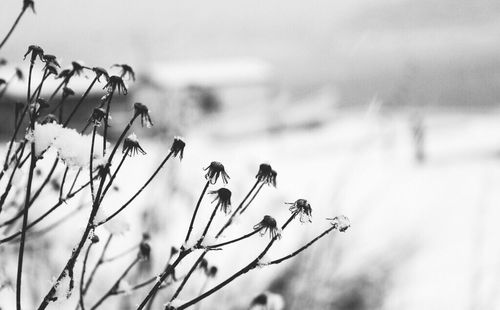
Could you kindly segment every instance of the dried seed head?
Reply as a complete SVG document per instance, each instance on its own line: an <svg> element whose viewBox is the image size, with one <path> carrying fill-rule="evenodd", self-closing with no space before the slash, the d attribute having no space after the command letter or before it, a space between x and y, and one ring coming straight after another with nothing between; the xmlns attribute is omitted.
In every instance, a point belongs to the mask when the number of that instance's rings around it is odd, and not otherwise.
<svg viewBox="0 0 500 310"><path fill-rule="evenodd" d="M220 210L224 212L226 214L230 213L231 209L231 196L232 194L230 190L226 188L221 188L219 189L214 191L210 191L209 194L217 194L216 198L212 201L212 203L216 201L217 201L217 206L220 206Z"/></svg>
<svg viewBox="0 0 500 310"><path fill-rule="evenodd" d="M139 246L139 258L143 259L144 260L149 260L150 258L151 249L150 245L146 242L141 242Z"/></svg>
<svg viewBox="0 0 500 310"><path fill-rule="evenodd" d="M93 67L92 70L96 75L98 81L100 81L100 77L103 76L104 76L107 82L109 79L109 75L107 71L103 68L99 67Z"/></svg>
<svg viewBox="0 0 500 310"><path fill-rule="evenodd" d="M150 232L144 232L142 235L142 241L147 241L151 239L151 237L149 233Z"/></svg>
<svg viewBox="0 0 500 310"><path fill-rule="evenodd" d="M43 60L48 66L49 64L54 66L60 68L60 65L55 55L48 54L44 54L43 56Z"/></svg>
<svg viewBox="0 0 500 310"><path fill-rule="evenodd" d="M305 223L306 221L311 222L312 210L311 206L310 205L307 200L303 199L299 199L292 203L285 203L291 205L289 208L293 215L297 216L298 214L301 223Z"/></svg>
<svg viewBox="0 0 500 310"><path fill-rule="evenodd" d="M64 87L63 90L63 97L66 98L70 96L76 95L75 94L75 93L72 89L68 87Z"/></svg>
<svg viewBox="0 0 500 310"><path fill-rule="evenodd" d="M171 248L170 255L171 257L178 253L179 251L176 247L172 246Z"/></svg>
<svg viewBox="0 0 500 310"><path fill-rule="evenodd" d="M217 181L219 177L221 177L223 181L223 183L227 184L230 178L226 172L224 166L219 162L214 161L207 167L203 169L208 172L205 175L205 179L209 181L211 184L215 184Z"/></svg>
<svg viewBox="0 0 500 310"><path fill-rule="evenodd" d="M102 108L94 108L91 116L89 120L90 122L94 124L94 126L100 126L102 123L106 115L106 110Z"/></svg>
<svg viewBox="0 0 500 310"><path fill-rule="evenodd" d="M21 81L24 80L24 75L21 69L20 68L16 68L15 70L15 74L19 81L20 79Z"/></svg>
<svg viewBox="0 0 500 310"><path fill-rule="evenodd" d="M263 294L260 294L253 299L251 303L251 307L257 306L261 307L265 307L267 310L267 307L268 299L266 294L262 293Z"/></svg>
<svg viewBox="0 0 500 310"><path fill-rule="evenodd" d="M130 156L134 156L139 153L143 155L147 154L146 153L142 147L140 145L136 135L133 133L124 139L122 153L126 154Z"/></svg>
<svg viewBox="0 0 500 310"><path fill-rule="evenodd" d="M72 61L71 66L72 64L72 70L74 73L75 74L79 76L82 74L84 69L91 69L88 67L84 66L83 62L79 61Z"/></svg>
<svg viewBox="0 0 500 310"><path fill-rule="evenodd" d="M198 268L203 270L206 274L208 271L208 262L204 257L199 264Z"/></svg>
<svg viewBox="0 0 500 310"><path fill-rule="evenodd" d="M268 232L269 232L269 237L273 239L275 238L280 239L281 237L281 233L279 228L278 228L276 220L272 217L268 215L265 215L262 220L258 224L254 225L253 229L260 232L261 237L262 236Z"/></svg>
<svg viewBox="0 0 500 310"><path fill-rule="evenodd" d="M149 113L149 109L144 104L137 102L134 105L134 110L135 116L140 116L141 120L141 125L143 128L145 124L147 128L149 128L153 126L153 124Z"/></svg>
<svg viewBox="0 0 500 310"><path fill-rule="evenodd" d="M126 64L115 64L111 67L117 67L121 68L121 72L120 75L123 79L126 76L128 76L129 81L131 78L134 82L135 80L135 73L131 66L130 66Z"/></svg>
<svg viewBox="0 0 500 310"><path fill-rule="evenodd" d="M59 76L58 74L57 79L64 78L67 82L73 76L74 72L70 69L65 69L61 71L60 70Z"/></svg>
<svg viewBox="0 0 500 310"><path fill-rule="evenodd" d="M51 114L48 114L42 118L41 123L42 124L54 123L58 123L57 118L55 115Z"/></svg>
<svg viewBox="0 0 500 310"><path fill-rule="evenodd" d="M30 54L31 54L31 58L30 59L31 63L35 63L34 62L38 56L40 60L43 61L43 57L44 53L43 49L39 46L35 45L31 45L28 48L28 50L25 54L23 59L27 59L25 58Z"/></svg>
<svg viewBox="0 0 500 310"><path fill-rule="evenodd" d="M123 94L126 95L127 93L127 89L123 80L121 77L113 75L112 77L111 75L107 81L107 83L103 88L103 89L107 89L108 93L110 93L116 90L119 94Z"/></svg>
<svg viewBox="0 0 500 310"><path fill-rule="evenodd" d="M259 166L259 170L256 176L257 180L269 185L274 185L272 186L276 187L276 181L277 173L272 168L269 164L264 163Z"/></svg>
<svg viewBox="0 0 500 310"><path fill-rule="evenodd" d="M178 154L181 161L183 158L183 152L186 144L185 143L182 139L181 137L174 137L174 141L170 149L170 150L173 154L173 155L175 158Z"/></svg>
<svg viewBox="0 0 500 310"><path fill-rule="evenodd" d="M91 239L91 242L94 243L98 243L100 241L99 237L95 234L94 234Z"/></svg>
<svg viewBox="0 0 500 310"><path fill-rule="evenodd" d="M215 266L211 266L208 271L207 275L209 276L207 277L212 277L212 278L216 277L218 270L219 269Z"/></svg>
<svg viewBox="0 0 500 310"><path fill-rule="evenodd" d="M0 86L2 86L2 85L7 83L5 79L0 78Z"/></svg>
<svg viewBox="0 0 500 310"><path fill-rule="evenodd" d="M23 0L23 10L27 10L29 8L36 14L34 3L34 1L32 0Z"/></svg>
<svg viewBox="0 0 500 310"><path fill-rule="evenodd" d="M343 215L342 215L331 218L327 218L327 220L330 220L331 225L336 227L340 232L345 232L351 225L349 218Z"/></svg>
<svg viewBox="0 0 500 310"><path fill-rule="evenodd" d="M58 70L56 66L51 63L47 63L44 67L44 69L48 75L51 75L58 76Z"/></svg>

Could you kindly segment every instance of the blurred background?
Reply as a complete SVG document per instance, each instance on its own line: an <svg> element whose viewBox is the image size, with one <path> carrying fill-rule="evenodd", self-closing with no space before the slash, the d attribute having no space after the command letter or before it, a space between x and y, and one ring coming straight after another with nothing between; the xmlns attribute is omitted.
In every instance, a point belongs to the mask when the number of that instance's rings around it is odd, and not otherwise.
<svg viewBox="0 0 500 310"><path fill-rule="evenodd" d="M255 270L204 301L199 309L248 309L253 298L265 291L276 293L286 309L499 309L500 251L498 244L500 209L500 105L500 1L488 0L356 0L346 1L250 0L172 1L153 0L45 0L36 2L37 15L27 13L0 54L8 63L0 68L0 78L9 79L19 66L26 74L29 62L22 60L28 45L37 44L58 57L63 67L78 59L91 67L127 63L135 69L137 81L128 80L129 94L115 98L111 131L115 139L133 111L133 102L142 102L150 108L154 128L133 128L148 155L131 159L104 207L112 209L124 201L150 175L169 148L174 135L182 135L187 142L184 160L170 162L157 180L122 217L116 226L96 233L105 237L110 231L128 229L115 238L110 251L116 253L139 242L144 231L152 236L152 260L127 279L131 284L162 269L171 247L180 245L192 211L204 183L202 169L214 160L223 162L228 173L235 206L253 185L260 162L269 162L278 173L278 189L264 187L244 219L227 233L229 238L245 233L266 214L274 215L281 224L290 215L285 203L308 198L313 208L313 224L294 224L269 256L277 258L296 249L329 226L325 218L343 214L350 218L353 226L346 233L329 235L301 256L276 266ZM69 214L77 214L30 243L27 266L30 278L26 304L37 304L77 241L87 210L71 204L55 213L39 229L50 226ZM265 238L253 238L244 244L207 257L220 271L207 287L217 284L254 257L256 249L265 246ZM0 102L0 132L2 152L13 127L13 103L25 97L26 81L12 82ZM112 272L119 274L134 256L119 259L108 274L102 274L87 299L95 300L113 283ZM0 36L5 34L23 6L20 0L2 0L0 12ZM15 246L0 248L0 279L6 282L15 275ZM105 91L95 86L76 122L69 126L80 130ZM141 290L127 297L107 300L108 309L132 309L144 294ZM179 298L187 301L205 285L201 272ZM77 94L83 93L92 79L82 76L69 84ZM75 306L74 297L53 305L57 310ZM211 213L210 199L205 199L199 223ZM172 292L166 289L157 299L157 307L165 303ZM0 288L0 300L12 299L12 289ZM48 96L60 81L49 81L43 96ZM42 202L32 212L33 219L47 208ZM43 175L51 167L49 161L39 167Z"/></svg>

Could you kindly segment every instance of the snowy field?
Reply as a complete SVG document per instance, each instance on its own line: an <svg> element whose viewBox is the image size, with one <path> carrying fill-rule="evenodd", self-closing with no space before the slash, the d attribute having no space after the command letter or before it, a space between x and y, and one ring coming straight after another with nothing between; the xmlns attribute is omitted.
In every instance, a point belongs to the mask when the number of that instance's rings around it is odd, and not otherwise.
<svg viewBox="0 0 500 310"><path fill-rule="evenodd" d="M278 120L274 117L254 122L250 113L245 120L220 117L199 125L186 136L187 143L184 161L170 160L153 187L149 188L123 216L111 222L112 230L120 229L125 220L131 228L113 241L110 251L115 254L137 243L142 232L148 230L152 235L152 264L141 266L141 275L133 274L129 282L155 274L163 267L171 245L181 245L193 207L204 184L204 169L213 159L222 162L231 178L228 186L233 192L233 206L237 204L253 184L260 162L269 162L278 173L278 189L265 187L243 219L225 234L228 239L246 233L266 214L273 215L282 224L290 214L284 203L306 197L313 207L313 224L295 223L285 231L278 245L268 254L269 258L277 258L293 250L329 226L327 218L343 213L351 219L352 228L343 234L335 233L323 239L304 255L277 266L257 269L234 282L230 286L203 302L201 309L245 309L254 296L268 289L283 295L288 309L340 309L498 309L500 305L497 290L500 279L500 250L498 243L500 211L497 207L500 197L500 118L500 112L488 113L433 113L424 116L426 161L418 164L414 159L410 117L403 113L376 115L357 112L319 113L320 122L311 128L296 125L292 116L280 119L284 129L267 133ZM46 291L50 280L60 269L80 235L82 219L87 218L87 207L62 225L29 243L27 267L32 302L37 303ZM149 139L141 142L148 155L133 158L125 164L126 172L118 180L119 190L108 197L103 206L105 213L121 205L143 182L168 150L172 141ZM267 241L257 236L237 246L209 254L208 260L219 267L219 275L207 285L214 285L251 260ZM115 281L109 274L118 273L133 259L133 254L121 259L105 274L97 275L99 281L87 299L96 298ZM69 203L37 228L42 229L75 209L77 203ZM186 300L199 291L203 282L200 274L179 298ZM140 290L122 301L120 309L130 309L145 294ZM210 199L205 198L198 222L199 229L211 212ZM0 261L18 252L13 246L0 247ZM74 297L55 304L56 309L72 308L76 301ZM15 275L15 259L9 261L2 273L11 277ZM0 300L14 300L13 291L7 288L0 291ZM32 208L31 216L35 217L46 209L43 201ZM51 161L48 155L42 165L42 174ZM112 310L117 304L117 298L106 302ZM163 303L169 295L163 292L157 301ZM240 131L220 131L225 128L235 128L237 123ZM96 232L103 240L108 232L101 230ZM88 198L86 191L72 201ZM221 225L224 217L220 215L215 224ZM0 221L7 217L9 212L3 212ZM182 274L188 265L177 272ZM38 268L43 264L50 268Z"/></svg>

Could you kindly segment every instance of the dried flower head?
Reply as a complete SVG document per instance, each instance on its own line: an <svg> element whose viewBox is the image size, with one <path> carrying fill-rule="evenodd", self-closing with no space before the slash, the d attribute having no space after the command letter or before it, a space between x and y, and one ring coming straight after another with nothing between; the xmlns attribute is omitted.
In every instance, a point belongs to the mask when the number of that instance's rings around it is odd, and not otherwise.
<svg viewBox="0 0 500 310"><path fill-rule="evenodd" d="M75 95L75 93L72 89L68 87L64 87L63 89L63 93L62 94L63 98L67 98L67 97Z"/></svg>
<svg viewBox="0 0 500 310"><path fill-rule="evenodd" d="M215 278L217 274L218 270L219 269L215 266L211 266L208 271L207 276L213 278Z"/></svg>
<svg viewBox="0 0 500 310"><path fill-rule="evenodd" d="M41 123L42 124L54 123L58 123L57 118L55 115L51 114L48 114L42 118Z"/></svg>
<svg viewBox="0 0 500 310"><path fill-rule="evenodd" d="M90 68L85 66L82 61L72 61L71 66L72 64L72 69L73 73L79 76L82 74L84 69L89 69L90 71Z"/></svg>
<svg viewBox="0 0 500 310"><path fill-rule="evenodd" d="M94 124L94 126L100 126L102 123L106 115L106 110L102 108L94 108L90 118L89 121L90 122Z"/></svg>
<svg viewBox="0 0 500 310"><path fill-rule="evenodd" d="M336 227L340 232L345 232L351 225L349 218L343 215L342 215L332 218L328 218L326 219L331 221L331 225Z"/></svg>
<svg viewBox="0 0 500 310"><path fill-rule="evenodd" d="M264 163L259 166L259 170L256 176L259 182L260 181L265 183L269 185L274 185L272 186L276 187L276 181L277 173L272 168L269 164Z"/></svg>
<svg viewBox="0 0 500 310"><path fill-rule="evenodd" d="M278 228L276 220L272 217L268 215L265 215L261 221L253 227L254 230L259 231L260 235L262 236L268 232L269 232L269 237L273 239L275 238L280 239L281 237L281 233L279 228Z"/></svg>
<svg viewBox="0 0 500 310"><path fill-rule="evenodd" d="M62 78L66 80L64 81L69 81L69 79L73 76L74 72L70 69L65 69L60 71L58 77L57 75L57 79L58 79Z"/></svg>
<svg viewBox="0 0 500 310"><path fill-rule="evenodd" d="M4 66L8 63L6 59L4 58L0 58L0 66Z"/></svg>
<svg viewBox="0 0 500 310"><path fill-rule="evenodd" d="M23 59L27 59L25 58L30 54L31 54L31 58L30 59L31 63L35 63L34 62L38 56L40 60L43 61L43 57L44 53L43 49L39 46L35 45L31 45L28 48L28 50L25 54Z"/></svg>
<svg viewBox="0 0 500 310"><path fill-rule="evenodd" d="M0 86L1 86L7 83L5 79L0 78Z"/></svg>
<svg viewBox="0 0 500 310"><path fill-rule="evenodd" d="M60 65L55 55L48 54L44 54L43 57L43 62L44 62L48 65L52 65L56 67L60 68Z"/></svg>
<svg viewBox="0 0 500 310"><path fill-rule="evenodd" d="M92 70L96 75L98 81L100 82L100 77L103 76L104 76L107 82L109 79L109 75L107 71L103 68L99 67L93 67Z"/></svg>
<svg viewBox="0 0 500 310"><path fill-rule="evenodd" d="M23 11L29 9L27 8L31 8L32 12L36 14L34 3L34 1L32 0L23 0Z"/></svg>
<svg viewBox="0 0 500 310"><path fill-rule="evenodd" d="M173 154L173 155L175 158L178 154L181 161L183 158L183 152L185 147L185 143L182 139L181 137L174 137L174 142L173 142L171 147L170 150Z"/></svg>
<svg viewBox="0 0 500 310"><path fill-rule="evenodd" d="M289 209L295 216L299 215L299 218L301 223L305 223L306 221L311 222L312 210L311 206L310 205L307 200L303 199L299 199L292 203L285 203L291 205Z"/></svg>
<svg viewBox="0 0 500 310"><path fill-rule="evenodd" d="M123 80L121 77L113 75L112 77L111 75L107 81L107 83L103 88L103 89L107 89L108 92L118 91L119 94L123 94L126 95L127 93L127 89Z"/></svg>
<svg viewBox="0 0 500 310"><path fill-rule="evenodd" d="M92 234L91 241L93 243L97 243L101 240L99 238L95 233L93 236Z"/></svg>
<svg viewBox="0 0 500 310"><path fill-rule="evenodd" d="M208 194L213 194L217 195L213 201L212 202L212 203L216 201L217 201L217 206L220 206L220 210L224 212L226 214L230 213L231 209L231 196L232 194L230 190L226 188L220 188L220 189L208 192L210 193Z"/></svg>
<svg viewBox="0 0 500 310"><path fill-rule="evenodd" d="M221 162L213 161L209 166L203 169L204 170L208 172L205 175L205 179L209 180L211 184L215 184L217 181L219 177L221 177L223 181L223 183L227 184L230 178L226 172L224 167Z"/></svg>
<svg viewBox="0 0 500 310"><path fill-rule="evenodd" d="M58 70L56 66L51 63L47 63L44 67L45 72L46 70L47 75L51 75L58 76Z"/></svg>
<svg viewBox="0 0 500 310"><path fill-rule="evenodd" d="M140 243L139 248L139 258L145 260L149 260L150 258L151 248L149 244L149 243L143 241L143 242Z"/></svg>
<svg viewBox="0 0 500 310"><path fill-rule="evenodd" d="M24 80L24 76L23 71L19 68L16 67L15 72L15 74L19 81L20 79L21 81Z"/></svg>
<svg viewBox="0 0 500 310"><path fill-rule="evenodd" d="M144 104L138 102L134 103L134 110L135 116L140 116L141 120L141 125L143 128L145 124L147 128L149 128L153 126L153 124L149 113L149 109Z"/></svg>
<svg viewBox="0 0 500 310"><path fill-rule="evenodd" d="M117 67L121 68L121 71L120 76L123 78L128 75L128 79L133 79L131 80L135 81L135 73L131 66L130 66L126 64L115 64L111 67Z"/></svg>
<svg viewBox="0 0 500 310"><path fill-rule="evenodd" d="M179 252L179 249L178 249L174 246L171 247L170 255L171 257L175 255Z"/></svg>
<svg viewBox="0 0 500 310"><path fill-rule="evenodd" d="M203 270L206 274L208 271L208 262L204 257L199 264L198 267L198 268Z"/></svg>
<svg viewBox="0 0 500 310"><path fill-rule="evenodd" d="M146 153L142 147L140 145L136 135L133 133L124 139L122 153L125 153L129 155L129 156L133 156L139 153L143 155L147 154Z"/></svg>

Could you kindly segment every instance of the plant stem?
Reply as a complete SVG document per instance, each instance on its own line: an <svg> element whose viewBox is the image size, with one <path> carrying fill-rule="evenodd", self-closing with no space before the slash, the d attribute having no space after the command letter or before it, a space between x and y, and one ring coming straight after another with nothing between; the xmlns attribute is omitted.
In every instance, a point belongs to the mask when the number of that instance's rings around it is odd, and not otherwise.
<svg viewBox="0 0 500 310"><path fill-rule="evenodd" d="M98 78L97 79L97 75L93 80L90 85L80 99L73 109L70 114L66 120L63 125L63 127L66 127L69 123L72 118L75 114L79 107L80 107L84 100L88 95L90 91L96 82Z"/></svg>
<svg viewBox="0 0 500 310"><path fill-rule="evenodd" d="M122 166L126 158L129 153L129 149L127 149L123 155L121 160L120 161L120 162L116 169L110 178L103 192L102 197L104 197L113 183L114 179L115 179L118 172ZM102 198L101 201L102 203Z"/></svg>
<svg viewBox="0 0 500 310"><path fill-rule="evenodd" d="M63 194L64 186L66 179L69 168L67 167L66 166L64 173L63 172L63 177L60 185L59 198L59 200L63 200Z"/></svg>
<svg viewBox="0 0 500 310"><path fill-rule="evenodd" d="M189 279L193 272L195 271L199 264L204 258L207 253L207 251L204 251L199 257L193 265L173 295L170 300L170 302L177 298L180 293Z"/></svg>
<svg viewBox="0 0 500 310"><path fill-rule="evenodd" d="M265 265L269 265L278 264L282 262L295 256L309 247L317 241L329 233L337 228L336 226L332 226L306 244L297 250L290 254L283 257L279 259L274 260L265 264Z"/></svg>
<svg viewBox="0 0 500 310"><path fill-rule="evenodd" d="M208 232L208 230L215 216L220 205L220 203L217 203L208 221L200 238L197 243L197 246L200 246L202 243Z"/></svg>
<svg viewBox="0 0 500 310"><path fill-rule="evenodd" d="M116 281L113 285L104 296L101 297L98 301L91 309L91 310L95 310L96 309L109 297L118 289L120 283L126 276L130 271L140 260L139 256L133 260L131 264L130 264Z"/></svg>
<svg viewBox="0 0 500 310"><path fill-rule="evenodd" d="M233 212L228 220L225 224L216 235L216 238L219 238L222 234L232 223L234 218L237 214L238 212L243 206L246 201L250 196L251 194L255 189L259 183L261 181L257 180L250 190L238 206Z"/></svg>
<svg viewBox="0 0 500 310"><path fill-rule="evenodd" d="M96 202L96 198L94 190L93 177L93 158L95 142L96 130L96 126L93 126L90 155L89 164L90 183L91 193L92 202L94 203ZM98 175L100 172L99 170Z"/></svg>
<svg viewBox="0 0 500 310"><path fill-rule="evenodd" d="M252 236L258 233L261 230L253 230L253 231L238 238L234 239L221 243L213 245L210 245L205 248L209 249L214 249L218 248L243 240Z"/></svg>
<svg viewBox="0 0 500 310"><path fill-rule="evenodd" d="M256 197L262 188L264 184L265 183L261 183L261 184L247 204L241 209L239 213L240 215L244 213L252 202L253 202Z"/></svg>
<svg viewBox="0 0 500 310"><path fill-rule="evenodd" d="M83 290L83 294L84 296L87 292L99 267L102 265L104 256L108 248L110 243L113 236L113 234L110 234L103 248L100 256L96 264L92 270L85 284L85 286Z"/></svg>
<svg viewBox="0 0 500 310"><path fill-rule="evenodd" d="M79 292L79 306L80 306L82 310L85 310L84 301L84 293L83 295L84 281L87 263L90 251L94 243L92 242L91 242L88 247L85 254L82 267L82 271L80 279Z"/></svg>
<svg viewBox="0 0 500 310"><path fill-rule="evenodd" d="M197 203L194 210L190 223L185 239L184 244L187 244L188 241L193 228L195 219L199 208L201 204L203 198L209 186L210 182L211 181L207 181L201 193Z"/></svg>
<svg viewBox="0 0 500 310"><path fill-rule="evenodd" d="M17 17L15 21L9 31L0 44L0 49L4 46L6 42L9 38L15 29L19 22L25 12L27 8L25 7L23 7L23 8Z"/></svg>
<svg viewBox="0 0 500 310"><path fill-rule="evenodd" d="M149 184L155 177L159 172L164 165L166 163L173 153L171 150L165 158L152 175L138 191L123 205L116 211L105 219L98 223L97 224L96 226L100 226L109 221L125 209L132 201L136 199L139 195Z"/></svg>

